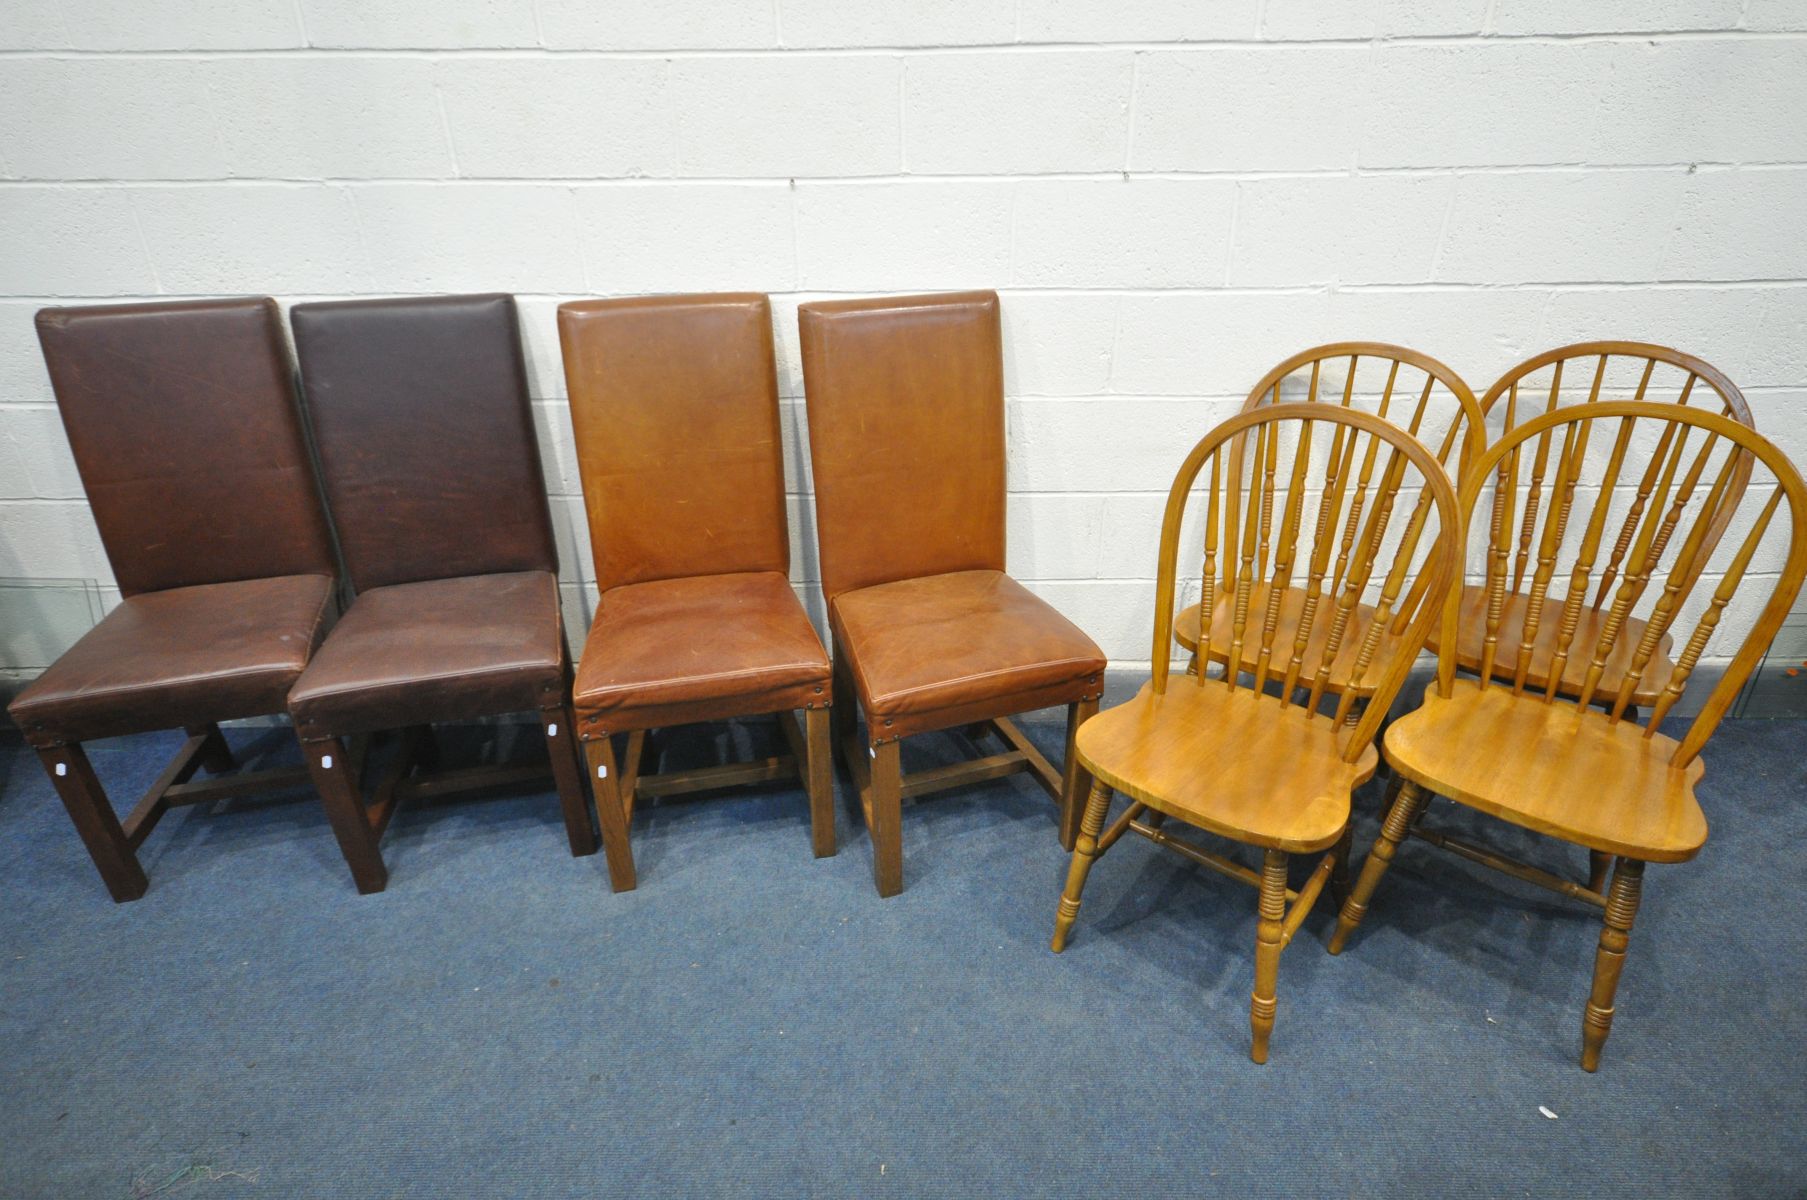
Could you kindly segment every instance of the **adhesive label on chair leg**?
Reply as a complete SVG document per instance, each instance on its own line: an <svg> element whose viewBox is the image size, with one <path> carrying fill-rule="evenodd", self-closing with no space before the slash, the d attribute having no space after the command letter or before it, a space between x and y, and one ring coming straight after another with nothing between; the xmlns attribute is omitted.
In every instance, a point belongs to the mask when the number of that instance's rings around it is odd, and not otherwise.
<svg viewBox="0 0 1807 1200"><path fill-rule="evenodd" d="M67 764L58 762L55 768L55 774L60 777L67 776Z"/></svg>
<svg viewBox="0 0 1807 1200"><path fill-rule="evenodd" d="M599 779L606 779L608 774L608 769L606 765L599 765L597 771L597 775Z"/></svg>
<svg viewBox="0 0 1807 1200"><path fill-rule="evenodd" d="M556 736L558 731L558 725L555 723L549 723L547 727L547 736L550 737Z"/></svg>
<svg viewBox="0 0 1807 1200"><path fill-rule="evenodd" d="M333 765L333 757L330 754L322 756L321 765L323 769L331 769Z"/></svg>

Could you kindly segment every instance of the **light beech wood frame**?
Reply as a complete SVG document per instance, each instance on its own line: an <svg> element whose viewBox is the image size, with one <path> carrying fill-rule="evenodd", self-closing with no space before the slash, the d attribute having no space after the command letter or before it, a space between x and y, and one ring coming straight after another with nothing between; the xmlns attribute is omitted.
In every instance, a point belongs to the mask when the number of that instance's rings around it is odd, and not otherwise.
<svg viewBox="0 0 1807 1200"><path fill-rule="evenodd" d="M1356 405L1372 403L1375 416L1391 421L1428 447L1453 480L1460 480L1463 471L1485 448L1483 410L1467 383L1452 369L1436 359L1407 347L1382 342L1351 341L1326 344L1300 351L1271 368L1250 391L1242 409L1245 413L1281 403L1319 403L1356 411L1368 411ZM1200 670L1201 607L1193 604L1175 617L1175 640L1190 656L1188 671ZM1386 379L1377 398L1357 391L1358 368L1365 361L1386 366ZM1435 399L1455 411L1439 439L1428 438L1425 422ZM1282 599L1282 637L1292 628L1303 596L1295 587ZM1351 685L1346 673L1334 663L1324 690L1338 696ZM1283 394L1286 382L1305 373L1305 394L1300 400L1287 400ZM1229 657L1214 635L1207 646L1206 663L1222 666ZM1341 387L1322 387L1326 366L1346 368ZM1225 587L1233 587L1236 563L1225 563ZM1359 608L1353 616L1359 622L1372 615Z"/></svg>
<svg viewBox="0 0 1807 1200"><path fill-rule="evenodd" d="M1251 1019L1251 1058L1264 1063L1274 1022L1278 959L1326 886L1341 899L1346 876L1351 789L1372 776L1379 760L1372 741L1454 583L1458 545L1456 490L1432 454L1397 425L1362 411L1305 403L1259 407L1222 424L1193 447L1172 486L1164 514L1156 591L1152 678L1136 699L1099 714L1080 728L1075 747L1081 769L1094 778L1054 928L1052 949L1062 952L1076 920L1087 875L1098 856L1131 830L1222 874L1257 886L1260 895ZM1234 657L1251 635L1258 652L1248 684L1239 672L1183 675L1172 685L1166 653L1172 634L1180 532L1191 494L1207 462L1203 609L1231 606ZM1167 832L1169 817L1262 851L1259 872ZM1293 584L1294 566L1305 559L1307 604L1289 641L1280 640L1279 595ZM1311 462L1314 426L1333 430L1314 528L1302 522L1308 492L1316 481ZM1333 698L1325 684L1346 635L1359 641L1349 687ZM1305 883L1295 890L1287 885L1290 854L1323 854ZM1348 514L1361 534L1352 560L1330 568ZM1349 618L1372 582L1380 588L1372 619L1359 627ZM1132 804L1106 829L1112 790L1125 792ZM1436 529L1410 588L1406 581L1433 515ZM1219 552L1238 566L1229 589L1218 590ZM1272 598L1260 614L1250 613L1257 578ZM1282 473L1281 432L1290 427L1299 432ZM1396 515L1405 522L1386 567L1382 563ZM1322 645L1311 640L1320 609L1331 630ZM1246 497L1240 464L1253 442ZM1374 700L1357 713L1358 690ZM1383 642L1383 631L1397 619L1401 627ZM1334 712L1318 711L1332 697ZM1371 468L1384 457L1377 481Z"/></svg>
<svg viewBox="0 0 1807 1200"><path fill-rule="evenodd" d="M1657 344L1628 341L1595 341L1568 345L1540 353L1511 368L1487 390L1479 402L1484 418L1500 417L1500 438L1533 418L1573 404L1618 400L1650 402L1652 390L1667 391L1670 380L1656 377L1659 366L1675 374L1673 403L1709 412L1715 399L1721 415L1754 429L1750 408L1737 386L1719 370L1700 358ZM1529 497L1515 556L1513 586L1506 603L1513 604L1530 557L1530 544L1548 469L1549 438L1540 437L1529 467ZM1707 531L1700 558L1703 564L1723 536L1750 477L1753 460L1748 453L1740 456L1727 487L1728 505ZM1528 677L1532 687L1547 684L1536 659L1551 659L1557 627L1542 624ZM1629 397L1618 396L1606 379L1616 360L1629 360L1639 378ZM1485 590L1469 585L1461 596L1472 618L1485 612ZM1477 672L1481 666L1478 646L1458 645L1457 663L1464 671ZM1500 659L1514 664L1519 648L1507 622ZM1638 487L1646 496L1654 484L1660 462L1647 463ZM1616 694L1621 677L1616 663L1606 665L1603 690ZM1631 706L1649 706L1658 700L1655 688L1634 690ZM1558 695L1576 696L1580 680L1563 678L1557 682ZM1614 552L1622 557L1629 548L1630 523L1621 530ZM1440 631L1434 631L1429 644L1434 651L1441 646ZM1667 639L1656 648L1659 655L1668 653ZM1565 387L1565 374L1569 383L1581 382L1582 387ZM1531 378L1547 371L1547 378Z"/></svg>
<svg viewBox="0 0 1807 1200"><path fill-rule="evenodd" d="M1512 430L1479 460L1460 493L1466 541L1478 527L1487 547L1486 617L1478 679L1458 677L1457 626L1472 615L1455 590L1444 606L1437 678L1423 708L1393 723L1386 737L1387 760L1402 784L1328 946L1337 954L1363 918L1380 880L1406 837L1414 835L1480 863L1604 909L1604 925L1583 1026L1582 1067L1595 1071L1612 1021L1615 993L1647 862L1684 862L1698 853L1708 829L1693 792L1705 769L1698 756L1780 628L1807 575L1807 486L1782 452L1737 420L1675 404L1601 401L1551 411ZM1534 442L1545 446L1558 435L1557 498L1542 514L1527 620L1554 609L1558 654L1584 657L1588 665L1576 697L1565 697L1555 688L1556 669L1540 688L1529 680L1527 651L1508 664L1499 656L1522 459ZM1759 617L1679 741L1656 731L1679 700L1727 604L1739 592L1759 544L1785 501L1790 523L1788 553ZM1592 857L1585 885L1418 825L1432 793L1541 834L1584 847ZM1776 480L1764 506L1740 541L1675 664L1660 662L1655 651L1708 566L1709 545L1726 530L1742 500L1753 461L1761 462ZM1613 603L1590 646L1574 641L1620 478L1638 473L1627 452L1640 422L1657 426L1655 483L1631 500L1632 535L1610 552L1595 604L1612 591ZM1573 505L1573 488L1595 428L1614 440L1592 504ZM1656 595L1628 665L1609 693L1605 668L1621 638L1633 637L1629 613L1645 594ZM1585 519L1561 601L1548 596L1572 518ZM1639 729L1631 700L1652 671L1663 677L1645 727ZM1587 786L1577 787L1572 764L1587 762ZM1520 631L1520 648L1537 641L1534 628Z"/></svg>

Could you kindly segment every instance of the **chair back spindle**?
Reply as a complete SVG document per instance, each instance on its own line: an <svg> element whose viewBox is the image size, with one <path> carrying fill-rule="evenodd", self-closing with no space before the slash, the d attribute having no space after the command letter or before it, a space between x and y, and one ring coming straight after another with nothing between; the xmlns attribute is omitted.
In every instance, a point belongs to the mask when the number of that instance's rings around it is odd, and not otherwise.
<svg viewBox="0 0 1807 1200"><path fill-rule="evenodd" d="M1190 686L1245 689L1284 708L1300 704L1314 720L1339 656L1355 686L1341 691L1333 718L1339 727L1349 718L1360 690L1376 699L1348 729L1339 749L1350 762L1370 743L1390 702L1440 611L1456 570L1455 490L1434 455L1397 424L1362 410L1320 402L1256 405L1220 427L1194 447L1173 486L1163 527L1155 636L1154 690L1164 694L1170 677L1163 650L1172 632L1181 525L1195 484L1204 494L1202 616L1207 626L1227 606L1231 662L1248 664L1212 680L1197 674ZM1363 606L1372 607L1373 619L1354 619Z"/></svg>
<svg viewBox="0 0 1807 1200"><path fill-rule="evenodd" d="M1587 711L1596 703L1607 708L1597 718L1622 723L1635 693L1657 694L1643 730L1649 738L1680 702L1726 611L1745 589L1769 595L1673 755L1672 766L1685 766L1699 752L1778 629L1807 575L1807 485L1781 452L1736 418L1683 404L1593 399L1582 405L1549 405L1545 412L1516 425L1476 461L1460 495L1469 537L1485 537L1486 601L1480 676L1490 684ZM1454 686L1458 624L1466 617L1458 589L1446 600L1439 643L1439 691L1449 697ZM1716 555L1716 546L1732 524L1756 469L1761 467L1764 501L1734 546ZM1536 548L1519 629L1502 628L1524 576L1514 567L1509 591L1507 563L1514 549ZM1541 687L1528 689L1527 674L1540 623L1555 621L1556 633ZM1785 506L1790 523L1782 561L1760 556L1766 535ZM1502 632L1516 632L1518 648L1509 685L1493 657ZM1587 665L1576 695L1559 695L1557 685L1572 659ZM1680 655L1665 667L1659 653L1672 631L1688 630ZM1536 483L1554 447L1554 474L1547 498ZM1530 487L1518 487L1520 461L1528 450L1534 457ZM1643 469L1627 469L1639 446L1652 447ZM1559 601L1548 597L1553 579L1566 585ZM1481 503L1490 505L1486 523L1472 519ZM1605 609L1599 621L1583 622L1583 612ZM1650 370L1639 377L1639 394L1648 393ZM1604 563L1599 560L1610 529L1614 537ZM1590 441L1605 452L1589 458ZM1603 367L1589 386L1597 392Z"/></svg>

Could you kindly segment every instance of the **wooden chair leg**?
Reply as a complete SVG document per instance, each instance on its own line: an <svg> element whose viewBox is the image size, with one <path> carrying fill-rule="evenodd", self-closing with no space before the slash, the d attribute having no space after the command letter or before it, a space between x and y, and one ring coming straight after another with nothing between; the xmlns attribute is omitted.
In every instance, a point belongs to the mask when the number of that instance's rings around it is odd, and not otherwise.
<svg viewBox="0 0 1807 1200"><path fill-rule="evenodd" d="M321 800L359 892L366 895L381 892L386 886L387 874L361 793L357 773L341 739L331 738L303 743L303 747L311 778Z"/></svg>
<svg viewBox="0 0 1807 1200"><path fill-rule="evenodd" d="M1064 891L1058 906L1056 923L1051 945L1052 952L1061 953L1065 947L1079 911L1082 892L1089 872L1098 854L1098 840L1110 805L1112 790L1101 780L1094 779L1084 812Z"/></svg>
<svg viewBox="0 0 1807 1200"><path fill-rule="evenodd" d="M1079 727L1098 712L1099 702L1096 698L1069 704L1063 768L1063 784L1060 809L1059 836L1062 848L1071 852L1076 843L1086 796L1089 792L1091 778L1080 763L1076 747L1076 738Z"/></svg>
<svg viewBox="0 0 1807 1200"><path fill-rule="evenodd" d="M595 853L599 846L586 793L581 784L575 727L568 707L541 709L542 727L564 819L570 851L574 857L584 857Z"/></svg>
<svg viewBox="0 0 1807 1200"><path fill-rule="evenodd" d="M889 897L900 893L903 887L901 828L901 785L900 742L895 739L872 747L868 808L869 832L873 844L875 881L880 897Z"/></svg>
<svg viewBox="0 0 1807 1200"><path fill-rule="evenodd" d="M1353 822L1344 831L1333 849L1335 857L1329 884L1334 903L1340 908L1350 895L1349 877L1349 861L1353 835Z"/></svg>
<svg viewBox="0 0 1807 1200"><path fill-rule="evenodd" d="M1327 947L1332 955L1340 953L1350 935L1362 920L1373 894L1402 842L1428 802L1429 795L1419 784L1404 780L1397 798L1389 811L1379 835L1363 867L1353 891L1341 907L1336 928Z"/></svg>
<svg viewBox="0 0 1807 1200"><path fill-rule="evenodd" d="M1596 893L1605 894L1612 865L1613 858L1611 854L1599 851L1589 850L1590 866L1588 888Z"/></svg>
<svg viewBox="0 0 1807 1200"><path fill-rule="evenodd" d="M1597 1070L1602 1049L1609 1035L1614 1015L1614 1001L1632 926L1641 898L1641 886L1645 863L1620 857L1613 875L1597 952L1592 987L1584 1018L1581 1067L1590 1073Z"/></svg>
<svg viewBox="0 0 1807 1200"><path fill-rule="evenodd" d="M77 742L39 749L37 753L114 902L125 903L142 897L148 888L148 880L82 747Z"/></svg>
<svg viewBox="0 0 1807 1200"><path fill-rule="evenodd" d="M1200 672L1199 657L1196 651L1189 655L1188 661L1185 670L1185 674L1190 675L1196 675Z"/></svg>
<svg viewBox="0 0 1807 1200"><path fill-rule="evenodd" d="M419 725L408 729L405 734L410 740L408 749L418 770L422 772L433 772L439 768L441 760L439 742L431 725ZM571 728L567 721L560 720L561 728Z"/></svg>
<svg viewBox="0 0 1807 1200"><path fill-rule="evenodd" d="M859 709L858 694L845 653L836 644L832 661L832 683L833 695L830 709L832 741L836 752L844 752L856 734ZM857 776L851 764L847 764L849 771Z"/></svg>
<svg viewBox="0 0 1807 1200"><path fill-rule="evenodd" d="M595 799L595 809L612 889L617 893L633 890L638 884L631 848L628 823L626 819L611 740L605 735L583 742L590 783Z"/></svg>
<svg viewBox="0 0 1807 1200"><path fill-rule="evenodd" d="M1265 852L1261 880L1255 961L1255 979L1250 1014L1252 1036L1251 1059L1260 1065L1267 1061L1269 1041L1274 1024L1277 1007L1277 971L1283 944L1283 931L1286 912L1287 868L1288 856L1282 851L1268 848Z"/></svg>
<svg viewBox="0 0 1807 1200"><path fill-rule="evenodd" d="M806 762L801 765L806 777L806 786L810 804L813 851L817 858L833 856L837 850L833 756L830 728L832 721L830 709L807 709L805 713ZM851 699L842 702L852 703Z"/></svg>
<svg viewBox="0 0 1807 1200"><path fill-rule="evenodd" d="M1399 792L1403 784L1403 778L1395 773L1390 776L1383 795L1383 799L1379 809L1383 819L1392 809L1397 800Z"/></svg>
<svg viewBox="0 0 1807 1200"><path fill-rule="evenodd" d="M200 759L200 767L209 774L217 775L233 769L237 763L216 722L202 725L188 726L184 730L191 736L205 736L207 740Z"/></svg>

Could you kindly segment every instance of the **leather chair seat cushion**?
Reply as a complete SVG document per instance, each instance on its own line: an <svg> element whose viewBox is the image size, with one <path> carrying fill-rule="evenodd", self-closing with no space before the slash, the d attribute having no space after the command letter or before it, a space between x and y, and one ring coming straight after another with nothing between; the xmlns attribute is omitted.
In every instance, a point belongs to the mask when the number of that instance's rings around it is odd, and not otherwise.
<svg viewBox="0 0 1807 1200"><path fill-rule="evenodd" d="M892 582L841 593L831 603L831 622L838 645L847 656L875 743L969 722L1100 696L1106 659L1100 649L1074 624L1001 571L969 570Z"/></svg>
<svg viewBox="0 0 1807 1200"><path fill-rule="evenodd" d="M328 575L306 574L190 586L142 593L127 598L15 698L8 710L33 745L45 746L279 712L322 637L332 610L334 579Z"/></svg>
<svg viewBox="0 0 1807 1200"><path fill-rule="evenodd" d="M573 700L581 737L592 738L612 733L829 705L831 697L831 667L823 645L784 574L775 571L689 577L625 585L603 592L576 674Z"/></svg>
<svg viewBox="0 0 1807 1200"><path fill-rule="evenodd" d="M532 571L468 576L393 585L366 590L357 597L289 695L289 708L301 737L308 739L562 706L565 662L557 580L550 572Z"/></svg>

